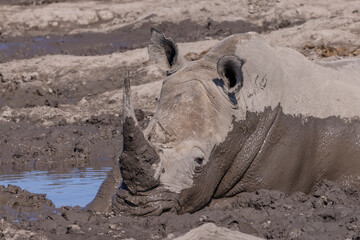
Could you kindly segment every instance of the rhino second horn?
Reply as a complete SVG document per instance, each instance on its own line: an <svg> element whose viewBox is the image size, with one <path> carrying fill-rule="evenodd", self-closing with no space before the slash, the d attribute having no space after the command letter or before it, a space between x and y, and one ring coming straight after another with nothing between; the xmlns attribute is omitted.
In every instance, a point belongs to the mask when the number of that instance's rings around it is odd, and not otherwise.
<svg viewBox="0 0 360 240"><path fill-rule="evenodd" d="M127 73L124 80L124 91L123 114L123 151L120 157L120 170L125 184L131 192L135 193L138 192L143 192L159 185L159 179L154 179L155 171L152 166L155 164L161 162L159 156L146 139L137 122L131 100L130 81Z"/></svg>

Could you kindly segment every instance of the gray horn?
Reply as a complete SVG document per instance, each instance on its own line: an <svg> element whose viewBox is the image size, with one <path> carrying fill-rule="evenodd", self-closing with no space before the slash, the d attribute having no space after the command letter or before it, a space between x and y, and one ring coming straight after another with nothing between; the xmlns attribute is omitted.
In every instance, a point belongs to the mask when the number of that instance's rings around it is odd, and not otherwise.
<svg viewBox="0 0 360 240"><path fill-rule="evenodd" d="M143 192L153 188L159 185L159 180L154 178L155 172L152 166L160 161L159 157L155 150L151 147L149 143L145 138L140 128L136 119L135 114L131 100L131 94L129 74L127 73L124 80L123 101L123 151L120 157L120 170L124 183L129 190L134 193L139 192Z"/></svg>

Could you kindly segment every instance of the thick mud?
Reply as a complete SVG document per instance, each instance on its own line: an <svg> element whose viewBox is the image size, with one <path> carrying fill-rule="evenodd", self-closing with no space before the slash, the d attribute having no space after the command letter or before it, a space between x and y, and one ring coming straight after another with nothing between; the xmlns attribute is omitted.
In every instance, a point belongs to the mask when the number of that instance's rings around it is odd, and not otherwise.
<svg viewBox="0 0 360 240"><path fill-rule="evenodd" d="M120 118L113 116L98 116L87 120L82 123L69 124L59 122L59 125L46 128L29 123L0 122L1 127L0 144L2 150L0 153L0 172L8 173L15 171L48 170L60 170L93 166L111 166L122 149L122 140L120 124Z"/></svg>
<svg viewBox="0 0 360 240"><path fill-rule="evenodd" d="M317 185L314 192L309 195L298 192L289 196L277 191L265 190L249 193L242 193L230 199L223 199L215 200L208 206L193 214L176 215L172 213L166 213L160 216L143 217L85 212L78 208L64 207L46 215L38 216L39 221L27 221L13 222L0 220L0 236L7 238L13 237L15 233L19 233L22 228L33 234L33 239L39 239L44 236L50 239L95 239L132 238L137 240L171 238L181 235L188 231L205 223L211 222L223 227L268 239L360 239L360 192L351 186L344 186L328 181L323 181ZM26 195L27 191L11 191L12 197ZM10 219L8 211L1 211L2 218ZM51 207L51 202L42 198L42 205ZM23 202L19 201L16 209L21 209ZM16 239L28 239L24 236L18 235ZM5 205L15 205L9 200ZM16 187L10 186L10 190Z"/></svg>
<svg viewBox="0 0 360 240"><path fill-rule="evenodd" d="M103 33L89 32L69 35L67 34L60 35L52 34L36 36L25 36L10 38L4 37L0 38L0 63L16 59L32 58L52 54L59 54L85 56L102 55L110 54L115 52L144 47L148 46L150 42L149 37L151 27L155 27L171 36L178 42L189 42L198 41L210 38L222 38L237 33L241 33L250 31L261 32L269 28L270 24L264 27L257 26L248 22L239 20L232 22L217 22L210 20L204 25L188 20L182 21L178 23L166 22L158 24L148 21L139 26L136 24L131 24L108 33Z"/></svg>
<svg viewBox="0 0 360 240"><path fill-rule="evenodd" d="M40 219L45 217L48 215L53 213L55 209L54 205L52 201L46 198L46 194L35 194L31 193L26 190L22 190L20 187L13 185L9 185L6 187L0 184L0 212L1 218L7 221L24 221Z"/></svg>
<svg viewBox="0 0 360 240"><path fill-rule="evenodd" d="M93 167L112 167L114 163L118 163L118 158L122 150L122 126L120 116L102 114L104 115L94 116L82 122L77 122L69 125L63 118L57 125L46 127L29 122L0 122L0 157L0 173L7 173L37 170L49 170L63 171L67 169ZM151 113L146 113L141 110L136 110L136 115L139 122L140 126L145 126L149 120L147 117Z"/></svg>

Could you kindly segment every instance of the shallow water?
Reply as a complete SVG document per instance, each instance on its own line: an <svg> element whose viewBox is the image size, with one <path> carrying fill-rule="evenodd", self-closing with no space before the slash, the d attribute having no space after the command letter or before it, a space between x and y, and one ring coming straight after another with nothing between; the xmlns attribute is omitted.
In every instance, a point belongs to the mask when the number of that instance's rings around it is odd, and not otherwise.
<svg viewBox="0 0 360 240"><path fill-rule="evenodd" d="M99 169L88 168L84 169L74 169L66 173L58 173L50 171L36 171L7 175L0 175L0 185L4 185L11 184L16 185L33 193L46 193L48 198L52 200L56 207L65 206L74 206L78 205L82 207L86 206L95 196L101 184L106 177L108 171L112 168L108 167L104 167Z"/></svg>

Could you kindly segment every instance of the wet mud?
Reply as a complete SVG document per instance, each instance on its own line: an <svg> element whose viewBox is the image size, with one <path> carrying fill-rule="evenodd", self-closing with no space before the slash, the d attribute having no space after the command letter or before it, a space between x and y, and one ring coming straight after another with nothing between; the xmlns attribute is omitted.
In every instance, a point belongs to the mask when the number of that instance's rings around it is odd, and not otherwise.
<svg viewBox="0 0 360 240"><path fill-rule="evenodd" d="M0 150L0 173L8 173L38 170L43 170L48 171L52 170L59 171L76 168L97 167L112 167L114 163L118 163L118 158L122 150L122 126L120 116L102 114L98 116L94 116L82 122L76 122L72 124L66 123L65 119L60 121L57 125L45 127L34 123L24 121L14 122L0 122ZM136 110L136 115L140 126L145 126L149 120L147 118L151 113L144 112L141 110Z"/></svg>
<svg viewBox="0 0 360 240"><path fill-rule="evenodd" d="M31 193L26 190L24 190L17 186L13 185L9 185L6 187L0 184L0 214L1 218L7 221L26 221L39 219L53 213L55 209L54 205L52 201L46 198L46 194L37 194Z"/></svg>
<svg viewBox="0 0 360 240"><path fill-rule="evenodd" d="M222 38L237 33L241 33L250 31L261 32L269 28L270 24L264 27L257 26L253 24L240 20L232 22L215 22L209 19L207 23L204 25L187 20L178 23L166 22L158 24L148 21L140 25L133 24L120 28L108 33L102 33L90 32L75 34L65 34L61 35L49 33L37 36L30 36L12 37L8 38L5 36L0 37L0 63L16 59L24 59L48 55L59 54L85 56L104 55L148 46L150 42L149 38L151 27L155 27L171 36L178 42L190 42L202 40L210 38Z"/></svg>
<svg viewBox="0 0 360 240"><path fill-rule="evenodd" d="M33 239L40 239L44 237L51 239L98 239L131 238L139 240L151 238L155 239L172 238L183 234L188 231L205 223L211 222L223 227L268 239L358 239L360 235L360 208L359 191L351 186L340 185L326 180L316 185L314 192L308 195L298 192L289 196L277 191L265 190L247 193L242 193L232 198L215 200L208 206L192 214L176 215L172 213L166 213L160 216L144 217L136 217L124 215L105 214L93 212L85 212L79 208L63 207L50 214L40 216L38 221L5 222L0 219L0 236L9 238L22 229L29 231L33 234ZM2 211L2 218L7 217L8 212ZM18 239L25 239L29 235L24 236L18 235ZM25 193L19 190L20 196Z"/></svg>
<svg viewBox="0 0 360 240"><path fill-rule="evenodd" d="M16 171L47 170L61 170L74 168L112 166L115 158L119 155L122 148L121 122L119 117L103 115L91 118L82 123L68 124L64 121L55 126L48 127L38 126L32 123L14 122L0 122L1 129L0 138L0 147L2 150L0 153L0 172L9 173Z"/></svg>

